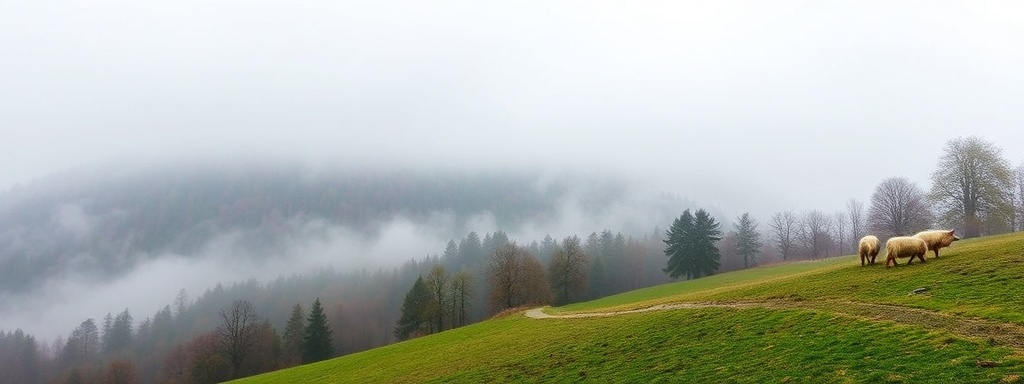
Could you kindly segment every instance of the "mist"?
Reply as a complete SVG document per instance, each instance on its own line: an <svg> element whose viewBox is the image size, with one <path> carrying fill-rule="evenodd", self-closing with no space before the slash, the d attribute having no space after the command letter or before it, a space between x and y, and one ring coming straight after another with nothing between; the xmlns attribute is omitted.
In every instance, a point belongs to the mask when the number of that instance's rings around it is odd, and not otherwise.
<svg viewBox="0 0 1024 384"><path fill-rule="evenodd" d="M782 210L841 211L847 199L867 200L879 181L892 176L907 177L925 190L947 140L973 134L997 144L1012 165L1024 163L1024 72L1024 5L1007 3L978 5L972 2L917 3L693 2L516 2L306 1L297 3L180 1L139 3L43 0L0 5L0 85L0 193L0 208L52 181L106 180L81 168L99 164L126 172L139 164L297 163L316 169L408 170L412 172L535 172L543 183L572 175L601 182L576 186L550 213L508 227L484 211L466 219L440 210L428 218L395 215L367 232L305 216L281 217L279 241L264 244L259 233L238 230L219 231L188 254L126 254L120 261L83 253L61 268L59 278L43 282L31 296L2 296L0 308L0 329L21 328L45 338L68 332L83 319L129 308L138 320L169 303L181 287L195 295L219 282L268 279L330 267L346 270L388 268L409 259L440 253L449 239L501 229L522 242L609 229L641 235L668 223L686 207L712 208L723 223L746 211L760 221ZM101 218L73 201L46 209L47 226L77 238L90 236ZM80 268L98 263L124 264L129 271L111 280L77 273Z"/></svg>
<svg viewBox="0 0 1024 384"><path fill-rule="evenodd" d="M771 3L609 2L583 5L568 1L498 4L458 1L424 4L409 1L268 3L250 4L185 1L155 4L40 1L2 8L0 47L11 54L0 66L2 128L0 189L79 164L175 160L214 155L227 158L302 158L316 163L461 169L525 167L639 176L659 189L743 211L763 211L806 203L832 211L850 197L865 196L877 181L899 174L926 186L944 142L971 133L1003 145L1013 165L1024 161L1019 131L1024 115L1013 107L1023 100L1024 35L1021 5L973 6L968 1L937 4Z"/></svg>
<svg viewBox="0 0 1024 384"><path fill-rule="evenodd" d="M310 274L327 269L343 272L389 270L410 260L441 256L449 239L457 241L473 230L480 235L503 231L513 240L525 245L548 236L558 239L573 235L585 236L605 229L640 236L650 235L656 227L665 227L680 210L695 203L668 195L652 195L628 188L615 179L583 179L554 203L556 209L518 222L502 224L492 212L484 211L464 217L443 209L425 216L407 217L400 214L367 228L354 227L311 216L298 215L274 221L270 228L231 228L219 230L193 252L106 254L102 249L82 247L52 276L37 276L32 289L26 292L5 292L0 295L0 322L7 329L22 329L44 340L51 340L66 334L86 318L101 319L109 312L115 314L128 308L138 322L173 302L179 290L184 289L194 298L216 285L252 281L264 284L282 277ZM118 210L91 215L79 204L68 203L57 206L50 213L50 220L56 233L66 232L79 241L90 242L83 236L97 231L106 216L126 215ZM545 189L559 177L538 175L535 184L524 189ZM101 273L103 265L127 265L123 272Z"/></svg>

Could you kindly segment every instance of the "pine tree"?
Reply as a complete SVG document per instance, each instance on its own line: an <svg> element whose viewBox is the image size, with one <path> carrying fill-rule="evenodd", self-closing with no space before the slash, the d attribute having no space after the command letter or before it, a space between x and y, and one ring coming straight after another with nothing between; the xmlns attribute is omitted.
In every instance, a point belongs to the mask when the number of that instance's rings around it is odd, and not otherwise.
<svg viewBox="0 0 1024 384"><path fill-rule="evenodd" d="M694 216L688 209L678 218L674 221L667 233L665 255L669 257L668 266L664 269L673 279L685 274L688 279L697 278L713 274L720 265L720 253L715 244L721 237L720 225L704 209L699 209Z"/></svg>
<svg viewBox="0 0 1024 384"><path fill-rule="evenodd" d="M459 249L457 243L453 240L449 240L441 260L444 265L455 268L461 267L459 257Z"/></svg>
<svg viewBox="0 0 1024 384"><path fill-rule="evenodd" d="M132 317L127 308L115 317L108 331L104 336L104 351L108 353L118 352L127 347L131 344L133 333ZM104 327L106 328L106 318Z"/></svg>
<svg viewBox="0 0 1024 384"><path fill-rule="evenodd" d="M458 257L459 261L458 266L469 266L483 261L485 257L480 238L477 233L471 231L459 244L459 252Z"/></svg>
<svg viewBox="0 0 1024 384"><path fill-rule="evenodd" d="M294 306L290 317L288 320L283 334L282 347L283 361L289 366L296 365L302 362L303 341L305 333L305 315L300 303Z"/></svg>
<svg viewBox="0 0 1024 384"><path fill-rule="evenodd" d="M426 308L430 300L430 293L422 277L418 277L410 290L405 296L401 310L401 316L394 331L394 335L400 340L405 340L420 333L428 324L429 319L425 316Z"/></svg>
<svg viewBox="0 0 1024 384"><path fill-rule="evenodd" d="M666 239L662 241L666 244L665 255L669 258L668 264L664 271L669 274L671 278L677 278L681 275L688 273L692 263L690 251L692 244L688 244L689 240L688 234L692 231L694 219L689 209L686 209L681 216L675 219L666 234Z"/></svg>
<svg viewBox="0 0 1024 384"><path fill-rule="evenodd" d="M307 319L307 324L303 341L303 363L309 363L324 360L333 357L334 351L331 339L332 333L318 297L311 307L310 313Z"/></svg>
<svg viewBox="0 0 1024 384"><path fill-rule="evenodd" d="M756 265L755 257L759 253L762 246L760 238L760 233L757 231L758 223L754 220L750 218L749 213L743 213L734 226L734 231L737 240L736 245L737 254L743 257L744 261L744 268L748 268L752 265Z"/></svg>
<svg viewBox="0 0 1024 384"><path fill-rule="evenodd" d="M84 321L76 328L72 332L59 356L62 363L71 366L80 363L87 362L96 357L100 349L99 332L94 320L91 318Z"/></svg>

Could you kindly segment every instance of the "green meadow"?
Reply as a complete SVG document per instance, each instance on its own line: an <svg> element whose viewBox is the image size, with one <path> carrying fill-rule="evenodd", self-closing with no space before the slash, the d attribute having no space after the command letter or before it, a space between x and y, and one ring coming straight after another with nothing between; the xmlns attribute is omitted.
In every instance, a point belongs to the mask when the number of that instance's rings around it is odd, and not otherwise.
<svg viewBox="0 0 1024 384"><path fill-rule="evenodd" d="M544 310L549 314L559 316L586 313L610 314L618 311L688 303L695 307L593 317L534 319L515 313L485 322L360 353L240 380L249 383L314 382L318 383L485 382L781 382L895 382L918 383L979 382L983 383L1020 382L1024 369L1024 233L959 241L923 263L884 268L884 262L862 268L855 256L772 265L638 290L585 303Z"/></svg>

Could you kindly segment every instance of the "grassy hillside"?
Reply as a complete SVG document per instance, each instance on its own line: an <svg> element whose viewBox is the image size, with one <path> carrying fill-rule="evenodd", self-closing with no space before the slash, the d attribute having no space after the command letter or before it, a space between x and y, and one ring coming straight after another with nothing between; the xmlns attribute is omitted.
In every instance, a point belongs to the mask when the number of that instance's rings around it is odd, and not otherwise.
<svg viewBox="0 0 1024 384"><path fill-rule="evenodd" d="M471 382L550 381L674 382L687 381L738 382L1019 382L1024 370L1024 299L1024 233L961 241L926 263L886 269L882 264L862 268L854 257L770 266L655 287L561 308L546 309L549 314L605 313L668 304L690 303L695 307L585 318L530 319L519 314L344 357L251 378L243 382ZM926 288L919 294L910 294L917 288Z"/></svg>

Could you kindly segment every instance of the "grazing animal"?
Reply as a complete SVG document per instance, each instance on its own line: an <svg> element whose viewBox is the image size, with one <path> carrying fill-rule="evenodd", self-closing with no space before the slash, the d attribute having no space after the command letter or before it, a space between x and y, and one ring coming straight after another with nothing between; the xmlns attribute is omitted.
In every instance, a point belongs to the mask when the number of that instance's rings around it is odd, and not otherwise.
<svg viewBox="0 0 1024 384"><path fill-rule="evenodd" d="M886 266L888 269L890 261L895 265L899 265L895 259L909 257L907 264L909 265L915 257L919 258L923 264L925 261L924 256L928 250L928 244L922 239L914 237L893 237L888 240L886 244Z"/></svg>
<svg viewBox="0 0 1024 384"><path fill-rule="evenodd" d="M924 240L928 245L929 249L933 251L936 259L938 257L939 249L941 248L950 246L952 242L959 240L961 239L954 234L954 230L927 230L915 234L914 237Z"/></svg>
<svg viewBox="0 0 1024 384"><path fill-rule="evenodd" d="M859 244L859 253L862 267L867 260L869 264L874 264L876 257L879 252L879 240L876 236L868 235L860 239Z"/></svg>

